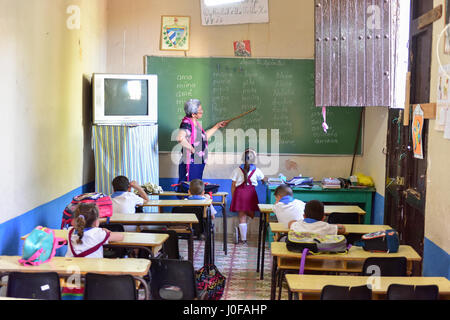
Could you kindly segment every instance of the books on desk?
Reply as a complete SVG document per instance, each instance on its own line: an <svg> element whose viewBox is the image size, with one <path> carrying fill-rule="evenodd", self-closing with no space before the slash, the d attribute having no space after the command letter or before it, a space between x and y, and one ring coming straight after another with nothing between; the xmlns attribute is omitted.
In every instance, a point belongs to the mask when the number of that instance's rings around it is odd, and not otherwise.
<svg viewBox="0 0 450 320"><path fill-rule="evenodd" d="M268 184L273 185L279 185L284 184L284 181L280 178L268 178Z"/></svg>
<svg viewBox="0 0 450 320"><path fill-rule="evenodd" d="M325 178L323 179L322 180L322 188L327 189L340 189L341 187L341 183L339 179L333 178Z"/></svg>
<svg viewBox="0 0 450 320"><path fill-rule="evenodd" d="M313 183L313 178L311 177L295 177L285 183L291 186L308 187L312 187Z"/></svg>

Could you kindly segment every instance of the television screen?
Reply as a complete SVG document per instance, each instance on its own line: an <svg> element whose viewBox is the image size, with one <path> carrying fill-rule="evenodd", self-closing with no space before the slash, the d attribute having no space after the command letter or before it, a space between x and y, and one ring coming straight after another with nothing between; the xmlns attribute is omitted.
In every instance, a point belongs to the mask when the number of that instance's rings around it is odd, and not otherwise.
<svg viewBox="0 0 450 320"><path fill-rule="evenodd" d="M104 80L104 116L144 116L148 115L148 81L140 79L115 79L112 78Z"/></svg>

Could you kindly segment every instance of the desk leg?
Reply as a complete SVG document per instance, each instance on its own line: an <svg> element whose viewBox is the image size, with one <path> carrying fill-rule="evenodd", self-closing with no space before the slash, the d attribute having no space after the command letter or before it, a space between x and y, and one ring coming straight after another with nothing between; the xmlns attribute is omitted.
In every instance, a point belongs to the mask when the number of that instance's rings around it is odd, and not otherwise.
<svg viewBox="0 0 450 320"><path fill-rule="evenodd" d="M266 216L264 213L265 219L264 217L263 228L262 242L261 257L260 276L260 280L263 280L264 276L264 266L265 248L265 240L267 232L267 225Z"/></svg>
<svg viewBox="0 0 450 320"><path fill-rule="evenodd" d="M188 241L188 260L194 263L193 258L193 231L192 226L188 226L189 232L190 230Z"/></svg>
<svg viewBox="0 0 450 320"><path fill-rule="evenodd" d="M273 256L272 270L271 287L271 291L270 300L275 300L276 289L277 275L277 257Z"/></svg>
<svg viewBox="0 0 450 320"><path fill-rule="evenodd" d="M260 263L261 245L261 237L263 221L263 213L260 212L260 221L259 225L258 240L257 258L257 265L256 272L259 272L260 267Z"/></svg>
<svg viewBox="0 0 450 320"><path fill-rule="evenodd" d="M223 250L225 255L227 255L227 218L226 207L226 203L224 204L222 204L223 225Z"/></svg>

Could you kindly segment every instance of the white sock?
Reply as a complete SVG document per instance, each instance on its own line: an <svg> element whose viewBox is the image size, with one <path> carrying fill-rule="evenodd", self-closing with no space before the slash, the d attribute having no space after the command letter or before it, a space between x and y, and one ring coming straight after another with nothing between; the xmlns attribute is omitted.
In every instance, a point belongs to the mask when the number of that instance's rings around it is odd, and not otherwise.
<svg viewBox="0 0 450 320"><path fill-rule="evenodd" d="M241 238L242 241L246 241L247 239L246 240L247 232L247 225L246 223L242 223L238 225L240 226L239 227Z"/></svg>

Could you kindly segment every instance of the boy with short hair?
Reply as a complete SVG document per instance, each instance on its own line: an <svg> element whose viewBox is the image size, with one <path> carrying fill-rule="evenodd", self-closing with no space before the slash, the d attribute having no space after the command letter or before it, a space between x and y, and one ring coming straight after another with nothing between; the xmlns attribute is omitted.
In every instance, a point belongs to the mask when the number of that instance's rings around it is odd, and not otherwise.
<svg viewBox="0 0 450 320"><path fill-rule="evenodd" d="M303 219L305 204L303 201L293 198L293 193L291 188L287 185L280 185L275 189L274 194L276 201L273 207L273 211L276 215L278 222L283 224L287 228L291 222L301 220Z"/></svg>
<svg viewBox="0 0 450 320"><path fill-rule="evenodd" d="M189 186L188 195L189 193L188 199L191 200L199 200L210 199L210 196L207 194L205 194L205 185L203 181L199 179L194 179L190 182ZM217 212L212 204L211 204L210 208L211 214L211 218L214 219L215 215Z"/></svg>
<svg viewBox="0 0 450 320"><path fill-rule="evenodd" d="M311 200L305 204L304 219L300 221L295 221L291 222L289 226L290 230L297 232L305 232L316 233L322 235L330 235L345 234L345 227L339 224L331 224L324 222L325 216L323 203L317 200Z"/></svg>
<svg viewBox="0 0 450 320"><path fill-rule="evenodd" d="M111 196L112 203L113 207L113 213L120 213L129 214L136 213L136 205L142 205L144 202L149 200L147 193L143 189L136 181L129 182L128 178L124 176L118 176L113 179L112 184L114 193ZM125 231L136 231L136 226L124 226ZM131 191L132 188L138 192L138 195Z"/></svg>

